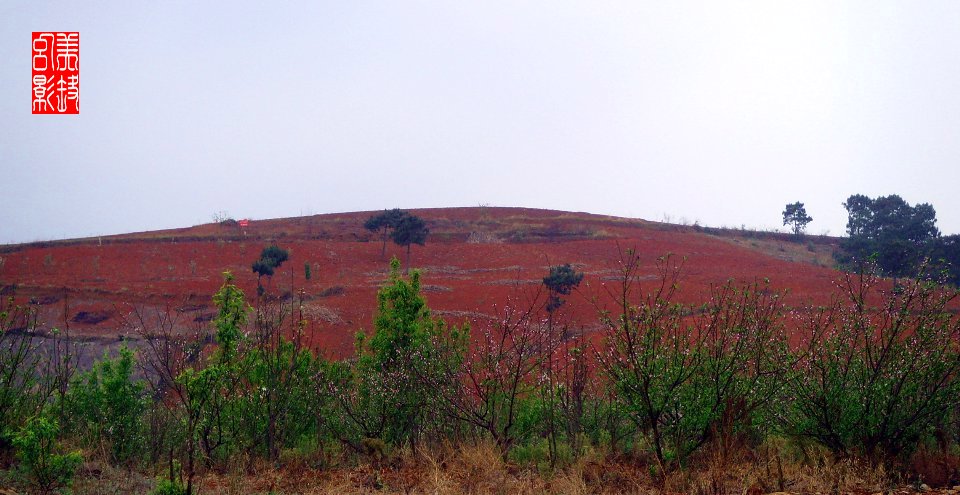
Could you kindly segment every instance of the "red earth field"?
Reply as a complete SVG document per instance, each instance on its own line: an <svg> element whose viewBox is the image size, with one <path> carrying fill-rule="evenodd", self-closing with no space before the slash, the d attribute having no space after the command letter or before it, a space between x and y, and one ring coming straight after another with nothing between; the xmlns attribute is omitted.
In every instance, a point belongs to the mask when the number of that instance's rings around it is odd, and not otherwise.
<svg viewBox="0 0 960 495"><path fill-rule="evenodd" d="M137 329L125 324L135 307L143 311L170 310L183 330L206 324L215 312L210 298L223 281L223 271L231 271L252 302L258 281L250 266L265 246L275 244L290 251L290 259L267 284L270 293L279 296L304 290L311 342L332 356L351 352L355 331L371 329L377 290L387 277L390 255L405 260L405 249L388 243L386 259L381 256L381 238L363 229L363 221L376 212L359 212L268 220L252 220L247 228L208 223L190 228L21 245L0 246L0 289L38 307L40 330L68 327L73 336L100 342L137 337ZM617 277L619 252L633 247L642 258L645 281L653 288L657 278L657 257L670 253L683 264L680 299L691 302L706 300L711 286L732 279L746 282L769 278L772 288L788 290L787 302L792 308L829 302L839 274L828 266L836 238L808 237L798 242L788 235L700 228L589 214L533 209L479 207L410 210L426 220L431 232L425 247L413 246L411 264L423 272L424 292L433 311L455 325L467 320L482 325L519 290L534 290L552 265L570 263L586 274L579 290L570 296L564 308L574 323L589 332L597 329L597 308L610 304L603 287ZM311 265L312 279L305 280L304 265Z"/></svg>

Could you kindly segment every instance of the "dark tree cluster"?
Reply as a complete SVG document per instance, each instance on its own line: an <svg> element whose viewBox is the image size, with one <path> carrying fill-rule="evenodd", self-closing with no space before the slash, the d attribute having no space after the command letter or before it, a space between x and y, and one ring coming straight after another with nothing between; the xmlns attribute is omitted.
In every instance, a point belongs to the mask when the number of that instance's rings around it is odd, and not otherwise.
<svg viewBox="0 0 960 495"><path fill-rule="evenodd" d="M384 210L382 213L369 217L364 224L364 228L372 232L380 232L382 241L382 252L381 256L385 256L386 243L390 235L390 231L396 228L400 222L408 213L399 209L395 208L390 210Z"/></svg>
<svg viewBox="0 0 960 495"><path fill-rule="evenodd" d="M391 209L370 217L364 224L364 227L372 232L380 232L383 244L381 256L385 256L386 242L388 238L399 246L406 247L406 266L409 267L411 245L415 244L423 246L429 233L425 221L419 217L399 209Z"/></svg>
<svg viewBox="0 0 960 495"><path fill-rule="evenodd" d="M948 281L955 285L960 285L960 235L940 236L934 243L930 251L930 259L933 261L934 267L940 269L945 272Z"/></svg>
<svg viewBox="0 0 960 495"><path fill-rule="evenodd" d="M850 266L873 259L884 274L891 276L913 276L925 266L951 271L949 264L955 265L960 259L960 243L957 236L941 236L936 224L936 213L932 205L923 203L912 206L898 195L882 196L874 199L861 194L856 194L849 197L843 205L848 212L847 233L849 237L843 240L838 260L843 265ZM958 279L954 274L951 278L955 283Z"/></svg>

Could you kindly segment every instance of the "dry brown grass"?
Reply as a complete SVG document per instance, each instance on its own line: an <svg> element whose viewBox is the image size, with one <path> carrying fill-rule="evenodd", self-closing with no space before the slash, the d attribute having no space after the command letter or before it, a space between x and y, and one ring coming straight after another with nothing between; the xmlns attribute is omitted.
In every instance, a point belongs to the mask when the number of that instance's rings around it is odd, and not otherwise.
<svg viewBox="0 0 960 495"><path fill-rule="evenodd" d="M665 491L709 495L729 494L798 493L886 493L898 487L903 487L903 483L885 470L883 466L872 466L865 462L854 459L837 460L825 448L809 445L803 446L788 442L781 438L771 437L756 449L748 449L740 445L724 451L715 448L709 449L697 460L692 468L671 474L665 482Z"/></svg>
<svg viewBox="0 0 960 495"><path fill-rule="evenodd" d="M642 460L628 456L613 456L601 450L588 448L575 462L550 472L505 461L493 442L446 444L414 453L408 448L395 450L382 460L341 461L341 465L330 466L331 460L318 457L302 457L291 451L283 453L281 469L260 459L249 462L240 458L224 467L226 471L202 473L197 480L200 494L323 494L346 495L375 493L388 494L606 494L635 493L639 494L756 495L776 492L834 494L912 493L911 485L880 467L871 466L861 461L835 459L823 448L772 437L759 446L748 448L743 441L729 442L725 448L713 447L692 459L686 469L675 471L663 477L652 476L650 467ZM113 467L98 461L87 461L78 476L73 489L76 494L148 493L154 483L154 474ZM936 468L951 460L932 452L920 452L912 460L914 467ZM944 486L931 480L923 478L934 487ZM951 494L947 488L930 493Z"/></svg>
<svg viewBox="0 0 960 495"><path fill-rule="evenodd" d="M717 238L745 248L752 249L772 257L786 261L807 263L822 267L833 267L836 263L833 257L835 246L828 243L815 243L805 239L793 240L754 238L743 236L737 236L732 234L728 236L717 236Z"/></svg>
<svg viewBox="0 0 960 495"><path fill-rule="evenodd" d="M112 466L108 463L100 461L86 461L77 474L72 488L74 493L80 494L101 495L140 493L147 493L153 485L153 480L135 470Z"/></svg>

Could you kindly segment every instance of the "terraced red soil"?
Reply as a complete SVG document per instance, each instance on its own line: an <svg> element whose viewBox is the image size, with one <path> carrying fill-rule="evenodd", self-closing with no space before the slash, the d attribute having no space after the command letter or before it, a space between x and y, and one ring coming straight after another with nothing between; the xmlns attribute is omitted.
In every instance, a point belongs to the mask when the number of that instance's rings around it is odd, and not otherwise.
<svg viewBox="0 0 960 495"><path fill-rule="evenodd" d="M255 295L257 280L250 267L262 248L274 243L290 251L291 258L268 284L273 295L305 290L312 342L335 354L351 351L356 330L370 329L378 288L386 278L389 262L381 256L380 238L361 227L371 211L251 222L247 228L209 224L189 228L37 244L0 247L0 287L24 301L32 300L40 309L40 328L69 326L74 336L109 339L132 331L121 324L134 306L151 310L170 307L184 328L202 323L213 314L211 296L222 283L222 272L230 270L249 297ZM478 323L508 301L517 284L532 290L552 265L571 263L585 273L584 283L564 308L576 323L590 330L596 328L595 296L605 305L604 288L618 272L618 250L634 247L643 259L643 278L654 284L657 258L671 252L677 260L685 257L680 297L684 301L703 301L710 288L731 278L745 282L768 277L773 288L789 290L788 305L825 304L833 293L838 273L829 268L782 258L803 258L796 253L829 252L834 239L809 239L797 244L787 236L767 236L759 241L735 232L715 235L694 228L597 215L533 209L479 207L411 210L426 220L432 232L425 247L412 247L412 266L422 269L425 292L432 310L456 324L466 319ZM405 259L405 249L388 243L386 255ZM312 279L305 280L304 263L312 267Z"/></svg>

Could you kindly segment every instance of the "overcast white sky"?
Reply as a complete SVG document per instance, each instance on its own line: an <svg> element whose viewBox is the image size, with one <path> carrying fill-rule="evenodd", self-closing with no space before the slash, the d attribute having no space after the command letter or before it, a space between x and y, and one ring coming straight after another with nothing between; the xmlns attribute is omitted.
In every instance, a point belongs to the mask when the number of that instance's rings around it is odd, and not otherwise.
<svg viewBox="0 0 960 495"><path fill-rule="evenodd" d="M0 242L19 242L185 226L208 222L215 211L226 210L235 217L263 218L372 209L488 205L551 208L663 220L664 214L710 225L780 227L783 205L800 199L814 219L809 232L842 234L846 216L841 204L850 194L900 194L910 203L929 202L936 208L942 232L960 231L960 1L885 2L706 2L346 1L327 2L67 1L3 0L0 9ZM30 115L30 31L80 31L81 115Z"/></svg>

